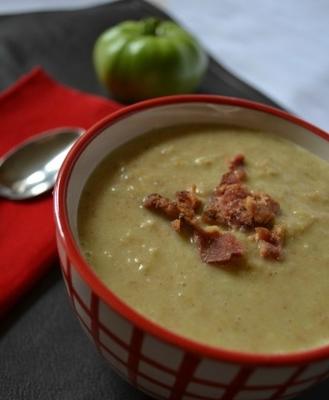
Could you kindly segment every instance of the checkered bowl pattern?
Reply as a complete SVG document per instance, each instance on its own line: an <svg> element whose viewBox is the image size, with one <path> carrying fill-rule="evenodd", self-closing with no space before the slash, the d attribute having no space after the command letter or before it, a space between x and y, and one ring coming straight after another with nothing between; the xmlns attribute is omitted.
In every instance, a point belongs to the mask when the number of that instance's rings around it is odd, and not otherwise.
<svg viewBox="0 0 329 400"><path fill-rule="evenodd" d="M256 355L227 351L200 344L174 334L141 316L119 299L101 283L80 254L77 233L77 208L82 189L88 177L99 161L114 148L135 136L156 127L187 122L219 121L232 125L232 118L239 120L242 126L270 130L303 144L323 158L327 157L328 138L326 133L306 123L280 111L246 101L215 96L175 96L141 103L127 108L110 116L91 129L74 147L66 160L60 173L55 192L55 207L58 249L65 285L74 310L82 326L97 348L118 374L146 393L159 399L206 400L260 400L291 399L311 386L329 378L329 346L308 352L285 355Z"/></svg>

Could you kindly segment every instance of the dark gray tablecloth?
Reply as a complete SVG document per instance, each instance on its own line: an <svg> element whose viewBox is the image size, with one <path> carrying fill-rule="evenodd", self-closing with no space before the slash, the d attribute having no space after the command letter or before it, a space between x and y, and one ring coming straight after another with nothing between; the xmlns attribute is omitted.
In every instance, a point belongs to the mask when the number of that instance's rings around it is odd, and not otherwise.
<svg viewBox="0 0 329 400"><path fill-rule="evenodd" d="M70 308L58 267L56 263L50 272L35 288L0 324L0 400L87 400L120 399L129 400L148 399L145 395L137 391L119 378L108 366L98 354L81 329ZM122 20L155 15L163 17L164 13L145 2L136 0L127 0L92 8L74 11L38 13L0 17L0 90L5 88L38 63L59 81L82 90L105 95L95 78L90 55L93 44L98 34L106 28ZM274 105L272 101L235 77L211 59L210 66L199 92L220 94L246 98ZM298 400L325 400L329 398L329 383L327 382L301 396Z"/></svg>

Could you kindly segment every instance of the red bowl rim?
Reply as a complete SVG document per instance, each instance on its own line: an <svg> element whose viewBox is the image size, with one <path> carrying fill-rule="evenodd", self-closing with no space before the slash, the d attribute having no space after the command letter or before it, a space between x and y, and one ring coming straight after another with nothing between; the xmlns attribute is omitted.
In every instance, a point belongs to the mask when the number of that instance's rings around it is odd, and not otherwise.
<svg viewBox="0 0 329 400"><path fill-rule="evenodd" d="M81 254L70 229L66 204L66 196L69 179L74 165L79 156L89 143L108 126L134 113L159 106L187 103L208 103L241 107L270 114L293 123L328 141L329 136L326 132L299 118L281 110L251 101L237 98L214 95L175 95L148 100L124 107L112 113L95 124L75 143L64 162L58 176L54 194L55 222L64 244L67 255L83 278L99 297L119 314L144 331L166 342L203 357L211 358L216 360L249 365L273 365L281 366L295 364L304 364L329 358L329 344L324 346L302 351L282 354L253 353L220 348L201 343L170 331L145 317L124 302L101 282Z"/></svg>

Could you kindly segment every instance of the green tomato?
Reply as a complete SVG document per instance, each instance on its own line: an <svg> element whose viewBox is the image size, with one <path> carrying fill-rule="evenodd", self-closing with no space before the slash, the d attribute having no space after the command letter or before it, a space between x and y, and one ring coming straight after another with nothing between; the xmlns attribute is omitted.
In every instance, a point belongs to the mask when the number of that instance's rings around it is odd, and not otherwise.
<svg viewBox="0 0 329 400"><path fill-rule="evenodd" d="M131 102L154 97L182 93L189 93L195 90L202 78L207 66L208 60L206 54L195 39L188 33L176 24L170 21L161 21L154 18L150 18L139 21L127 21L105 31L96 41L93 54L95 69L99 79L115 98L123 102Z"/></svg>

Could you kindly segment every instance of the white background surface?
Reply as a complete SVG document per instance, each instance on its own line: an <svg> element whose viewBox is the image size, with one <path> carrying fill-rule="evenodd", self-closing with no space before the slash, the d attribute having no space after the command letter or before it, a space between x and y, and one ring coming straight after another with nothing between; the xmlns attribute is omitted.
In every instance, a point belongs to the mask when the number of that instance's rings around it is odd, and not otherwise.
<svg viewBox="0 0 329 400"><path fill-rule="evenodd" d="M153 0L191 31L212 54L221 63L242 79L259 89L290 110L329 132L329 0L175 0ZM0 0L0 14L51 9L67 9L105 3L101 0Z"/></svg>

